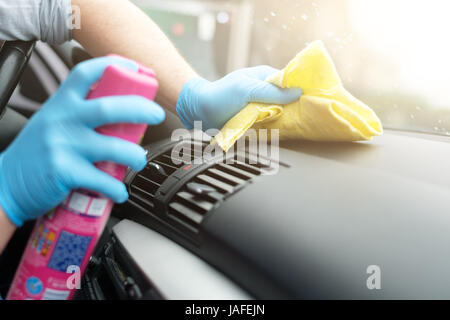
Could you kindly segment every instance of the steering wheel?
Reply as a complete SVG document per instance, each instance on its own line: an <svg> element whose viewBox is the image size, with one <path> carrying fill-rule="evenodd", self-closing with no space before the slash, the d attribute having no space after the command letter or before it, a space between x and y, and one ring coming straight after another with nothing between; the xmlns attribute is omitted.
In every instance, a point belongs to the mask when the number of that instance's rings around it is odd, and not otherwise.
<svg viewBox="0 0 450 320"><path fill-rule="evenodd" d="M15 89L27 64L35 46L35 42L11 41L5 41L0 51L0 118L3 113L9 100Z"/></svg>
<svg viewBox="0 0 450 320"><path fill-rule="evenodd" d="M8 102L19 82L23 72L28 64L31 55L35 46L35 42L11 41L5 41L0 50L0 152L2 151L10 144L26 123L27 119L18 113L7 107Z"/></svg>

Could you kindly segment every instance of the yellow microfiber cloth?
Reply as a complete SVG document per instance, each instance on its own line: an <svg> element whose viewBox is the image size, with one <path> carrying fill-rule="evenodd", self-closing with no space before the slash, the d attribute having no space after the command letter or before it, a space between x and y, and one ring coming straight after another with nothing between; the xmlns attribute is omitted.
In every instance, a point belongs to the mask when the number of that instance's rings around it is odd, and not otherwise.
<svg viewBox="0 0 450 320"><path fill-rule="evenodd" d="M382 124L373 110L346 91L331 59L322 41L315 41L302 51L281 71L267 78L266 81L283 88L299 88L303 89L303 95L298 101L284 106L259 103L251 103L229 121L225 125L211 143L217 143L226 153L239 138L243 136L249 128L260 129L279 129L279 140L289 140L296 139L316 141L356 141L369 140L383 133Z"/></svg>

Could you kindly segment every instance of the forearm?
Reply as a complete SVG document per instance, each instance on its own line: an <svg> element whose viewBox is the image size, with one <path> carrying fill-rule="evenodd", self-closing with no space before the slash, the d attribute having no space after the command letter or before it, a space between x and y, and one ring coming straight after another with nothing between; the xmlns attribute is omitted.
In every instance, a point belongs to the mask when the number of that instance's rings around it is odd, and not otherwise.
<svg viewBox="0 0 450 320"><path fill-rule="evenodd" d="M195 72L180 55L170 41L153 21L143 12L128 0L72 0L72 4L81 7L81 29L73 31L73 36L92 56L102 56L110 53L114 53L130 58L150 67L156 72L160 84L160 88L156 101L176 114L176 104L184 83L191 78L197 76Z"/></svg>
<svg viewBox="0 0 450 320"><path fill-rule="evenodd" d="M16 227L9 219L6 215L2 208L0 206L0 256L3 251L12 236L16 229Z"/></svg>

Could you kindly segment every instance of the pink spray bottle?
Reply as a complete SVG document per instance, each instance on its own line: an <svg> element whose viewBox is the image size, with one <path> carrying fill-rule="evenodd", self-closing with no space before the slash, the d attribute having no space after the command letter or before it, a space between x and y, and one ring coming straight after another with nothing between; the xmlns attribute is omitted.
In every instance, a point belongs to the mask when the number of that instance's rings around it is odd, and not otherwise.
<svg viewBox="0 0 450 320"><path fill-rule="evenodd" d="M27 299L40 300L70 300L77 289L71 279L74 272L83 273L112 210L113 202L109 199L100 194L86 190L76 190L71 192L65 201L48 214L37 220L23 255L7 297L10 300L23 300ZM158 84L153 71L143 66L136 72L117 66L109 66L105 70L100 80L93 85L86 99L93 99L108 96L131 95L139 95L152 100L156 97ZM114 124L97 128L97 132L107 135L121 138L134 143L139 143L145 132L148 125L142 124ZM109 174L119 180L123 180L127 167L109 162L100 162L95 165L101 170Z"/></svg>

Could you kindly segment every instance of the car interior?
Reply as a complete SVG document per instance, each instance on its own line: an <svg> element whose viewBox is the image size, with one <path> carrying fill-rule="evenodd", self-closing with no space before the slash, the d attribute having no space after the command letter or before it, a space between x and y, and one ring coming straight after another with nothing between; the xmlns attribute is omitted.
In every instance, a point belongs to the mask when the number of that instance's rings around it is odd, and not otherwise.
<svg viewBox="0 0 450 320"><path fill-rule="evenodd" d="M195 161L208 146L211 138L204 134L193 134L194 139L180 140L173 140L172 132L183 127L177 116L168 112L163 125L149 128L142 144L148 152L146 168L139 173L129 169L124 182L131 197L126 203L114 207L111 217L91 259L75 298L80 300L141 299L376 299L445 299L450 297L446 275L450 267L450 257L447 252L450 241L450 217L446 209L449 196L450 163L445 160L450 156L449 136L388 124L384 135L369 142L353 143L318 143L302 141L281 142L278 156L255 154L245 144L224 155L219 153L207 161ZM54 46L43 43L8 41L2 44L0 55L0 151L5 150L29 119L54 92L76 64L91 57L75 42ZM202 49L213 57L202 62L211 79L247 63L239 57L224 54L214 42L223 37L230 39L229 46L247 42L245 32L236 37L233 33L243 27L219 23L212 43ZM0 259L0 294L6 294L33 225L30 221L17 232ZM140 4L171 28L184 13L182 5L167 13L164 1L144 1ZM232 15L235 9L242 16L249 14L246 1L235 1L228 13L216 1L212 1L208 10ZM382 290L369 290L367 283L371 266L379 266L382 273ZM190 12L188 16L195 24L208 23L203 13ZM189 46L192 56L200 49ZM251 57L252 47L242 49ZM253 62L262 58L254 53ZM217 68L207 67L212 60ZM187 39L179 38L179 46ZM212 36L206 32L198 37Z"/></svg>

